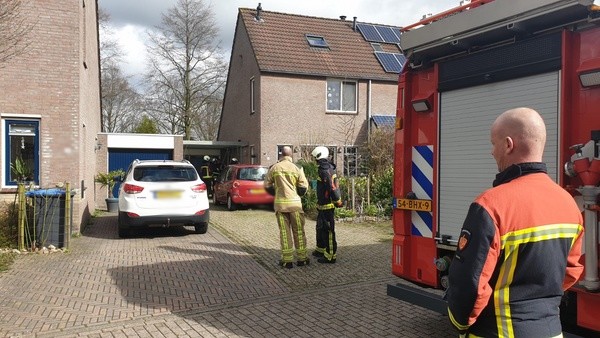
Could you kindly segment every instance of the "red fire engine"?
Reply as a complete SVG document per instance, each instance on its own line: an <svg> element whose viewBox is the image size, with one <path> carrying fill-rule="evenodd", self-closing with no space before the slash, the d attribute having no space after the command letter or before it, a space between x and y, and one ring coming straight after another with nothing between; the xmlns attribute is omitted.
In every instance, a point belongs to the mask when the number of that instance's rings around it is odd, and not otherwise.
<svg viewBox="0 0 600 338"><path fill-rule="evenodd" d="M547 141L544 159L550 176L573 195L580 206L585 218L584 257L585 271L578 284L566 293L562 313L576 319L577 325L600 332L600 292L598 248L598 203L600 176L600 11L590 0L474 0L467 4L426 19L403 29L400 44L407 58L399 80L395 141L392 273L402 278L397 285L388 285L388 294L446 314L446 306L441 296L447 285L447 270L455 251L460 230L470 204L479 193L490 187L497 171L496 163L491 155L489 128L498 115L507 109L524 106L537 110L545 119L547 130Z"/></svg>

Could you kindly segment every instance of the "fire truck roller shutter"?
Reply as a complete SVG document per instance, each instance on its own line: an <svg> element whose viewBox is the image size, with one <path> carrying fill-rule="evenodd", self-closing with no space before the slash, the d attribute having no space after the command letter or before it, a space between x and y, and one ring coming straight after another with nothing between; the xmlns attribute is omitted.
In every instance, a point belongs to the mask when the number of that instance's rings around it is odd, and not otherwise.
<svg viewBox="0 0 600 338"><path fill-rule="evenodd" d="M452 240L457 240L470 204L479 193L491 187L497 171L497 166L491 154L490 127L497 116L507 109L524 106L533 108L543 116L547 130L547 141L543 159L547 164L550 177L557 181L561 166L558 162L558 143L559 71L552 72L443 92L440 94L439 157L439 210L438 214L439 236L450 235Z"/></svg>

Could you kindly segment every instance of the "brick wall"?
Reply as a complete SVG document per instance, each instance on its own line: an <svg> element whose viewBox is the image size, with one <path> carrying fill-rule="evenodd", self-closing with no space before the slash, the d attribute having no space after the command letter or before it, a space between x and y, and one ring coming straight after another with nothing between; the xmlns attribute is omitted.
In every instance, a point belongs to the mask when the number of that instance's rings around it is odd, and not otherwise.
<svg viewBox="0 0 600 338"><path fill-rule="evenodd" d="M93 199L82 188L93 186L92 178L96 170L94 156L94 138L100 128L100 112L96 12L96 1L80 1L34 0L25 3L31 22L36 24L28 37L29 47L26 53L10 60L0 68L0 113L2 117L18 118L23 117L40 119L40 186L46 188L61 182L70 182L72 187L80 191L74 198L74 218L73 231L78 233L95 207ZM0 164L0 175L4 183L4 164ZM3 188L0 193L10 193L11 189Z"/></svg>

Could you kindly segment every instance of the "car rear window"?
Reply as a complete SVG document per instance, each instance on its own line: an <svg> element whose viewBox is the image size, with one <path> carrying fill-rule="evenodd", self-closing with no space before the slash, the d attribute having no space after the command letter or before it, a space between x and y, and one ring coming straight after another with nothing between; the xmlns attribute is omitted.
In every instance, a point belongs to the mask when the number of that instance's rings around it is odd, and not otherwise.
<svg viewBox="0 0 600 338"><path fill-rule="evenodd" d="M267 168L263 167L258 167L256 168L240 168L237 179L243 180L256 181L263 181L268 170Z"/></svg>
<svg viewBox="0 0 600 338"><path fill-rule="evenodd" d="M163 182L186 181L192 181L197 180L198 176L196 170L192 167L187 167L164 165L159 166L141 166L134 168L133 177L135 181L154 182Z"/></svg>

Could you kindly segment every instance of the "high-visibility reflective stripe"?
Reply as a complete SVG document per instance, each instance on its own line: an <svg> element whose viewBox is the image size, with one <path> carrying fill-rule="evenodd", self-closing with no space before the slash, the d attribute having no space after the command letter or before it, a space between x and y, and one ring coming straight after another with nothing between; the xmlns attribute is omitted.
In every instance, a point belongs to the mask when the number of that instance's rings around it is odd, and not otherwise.
<svg viewBox="0 0 600 338"><path fill-rule="evenodd" d="M507 233L501 237L501 247L504 251L504 263L501 268L499 274L495 287L494 296L496 317L498 333L499 337L512 337L514 334L511 317L510 304L510 286L514 278L514 273L517 265L519 252L518 247L523 244L538 242L555 239L571 239L571 245L584 228L579 224L552 224L529 228Z"/></svg>
<svg viewBox="0 0 600 338"><path fill-rule="evenodd" d="M304 232L304 228L303 226L300 212L294 212L293 215L294 218L296 223L297 229L298 247L296 248L297 256L298 260L301 261L306 259L306 243L304 242L304 238L302 235Z"/></svg>
<svg viewBox="0 0 600 338"><path fill-rule="evenodd" d="M448 312L449 318L453 325L460 330L467 330L469 327L469 325L463 325L457 322L449 308L448 307Z"/></svg>
<svg viewBox="0 0 600 338"><path fill-rule="evenodd" d="M289 204L301 202L301 198L292 198L288 199L284 198L275 198L275 203L282 204Z"/></svg>
<svg viewBox="0 0 600 338"><path fill-rule="evenodd" d="M288 238L286 222L285 217L281 213L277 213L278 223L280 228L280 232L282 244L282 262L291 262L293 259L293 248L290 247L290 243L288 242Z"/></svg>
<svg viewBox="0 0 600 338"><path fill-rule="evenodd" d="M335 208L334 204L332 203L328 203L330 204L321 205L317 205L317 209L320 210L327 210Z"/></svg>

